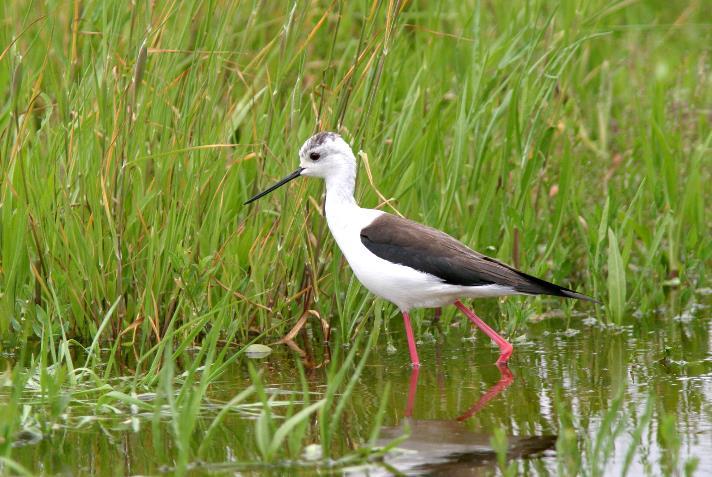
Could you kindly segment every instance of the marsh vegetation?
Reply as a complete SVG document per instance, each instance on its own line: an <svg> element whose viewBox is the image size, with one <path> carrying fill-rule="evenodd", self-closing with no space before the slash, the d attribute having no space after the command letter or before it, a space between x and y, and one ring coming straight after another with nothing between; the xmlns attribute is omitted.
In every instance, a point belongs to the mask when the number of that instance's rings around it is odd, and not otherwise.
<svg viewBox="0 0 712 477"><path fill-rule="evenodd" d="M45 1L9 0L0 3L0 474L285 473L349 473L444 472L608 475L612 472L679 475L712 472L712 344L710 340L710 210L712 69L712 18L704 2L627 1L609 2L346 1L125 2L114 0ZM476 302L479 314L516 343L509 372L492 365L497 353L450 308L436 324L429 310L414 314L423 368L413 376L397 310L361 289L327 231L321 208L321 183L302 180L248 208L241 205L248 197L296 167L298 146L316 130L338 130L360 154L358 197L361 204L399 213L445 231L477 249L533 274L598 297L601 306L538 297ZM273 353L259 359L248 357L249 344L271 345ZM449 452L426 446L433 439L452 446ZM465 435L462 441L445 443L444 435Z"/></svg>

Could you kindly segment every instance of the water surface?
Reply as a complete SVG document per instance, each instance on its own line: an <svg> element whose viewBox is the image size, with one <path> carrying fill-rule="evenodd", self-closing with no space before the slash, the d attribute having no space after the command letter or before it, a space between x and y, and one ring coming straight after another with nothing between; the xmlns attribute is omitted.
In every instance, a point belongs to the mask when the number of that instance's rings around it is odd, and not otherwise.
<svg viewBox="0 0 712 477"><path fill-rule="evenodd" d="M697 306L675 317L653 316L641 318L634 326L608 327L591 318L549 318L530 324L518 341L508 369L494 366L497 351L482 334L474 334L463 320L458 326L430 327L418 344L423 365L416 373L409 365L407 347L399 321L391 321L389 336L382 335L348 403L338 441L331 444L337 453L344 454L368 441L375 413L382 399L388 400L379 444L405 434L410 436L382 460L347 468L291 466L288 472L303 474L391 475L397 472L410 475L492 475L499 465L490 441L496 429L504 429L508 439L508 458L522 474L547 475L580 466L587 473L620 474L625 467L631 475L660 474L683 470L685 463L697 458L697 475L712 475L712 352L707 309ZM75 398L53 430L39 437L31 432L19 436L12 457L31 471L42 474L153 474L171 471L178 444L171 438L170 419L136 411L132 414L99 409L95 400ZM225 402L249 385L248 360L261 369L269 392L277 399L298 398L301 386L296 368L297 353L285 346L277 346L272 354L257 361L242 357L210 388L191 447L199 447L201 435ZM260 406L230 414L208 446L204 461L191 463L194 475L281 474L288 470L278 466L242 465L260 461L255 442L255 424ZM325 353L318 348L305 375L315 399L324 392L325 372L319 361ZM318 443L318 422L313 417L307 436L310 443ZM564 454L573 447L581 462L577 464ZM33 402L30 389L25 393L28 403Z"/></svg>

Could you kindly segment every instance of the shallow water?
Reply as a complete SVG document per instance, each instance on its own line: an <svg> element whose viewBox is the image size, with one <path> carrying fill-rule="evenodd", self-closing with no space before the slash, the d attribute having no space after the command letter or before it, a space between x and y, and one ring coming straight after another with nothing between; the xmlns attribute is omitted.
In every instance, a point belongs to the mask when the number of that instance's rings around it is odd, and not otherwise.
<svg viewBox="0 0 712 477"><path fill-rule="evenodd" d="M697 308L676 318L647 316L631 327L606 327L592 319L554 318L531 324L517 344L508 369L493 365L498 353L481 333L474 336L464 321L425 334L418 347L423 365L417 373L409 366L407 348L399 321L391 321L389 338L382 335L347 406L339 442L333 443L337 452L347 452L367 441L380 400L388 399L379 441L383 443L408 431L411 436L381 461L349 468L290 467L288 472L303 474L391 475L397 471L409 475L491 475L499 465L490 442L495 429L504 428L509 439L508 457L522 474L545 475L563 471L564 448L557 450L557 438L562 431L561 422L570 421L574 431L567 442L574 443L585 473L621 474L630 448L629 475L663 474L682 469L689 458L698 457L697 475L712 475L712 345L708 309ZM20 435L11 456L33 472L45 474L152 474L171 471L177 444L171 437L168 419L154 419L154 414L97 412L96 401L75 398L58 425L44 436ZM205 462L194 462L192 474L281 474L288 471L278 466L245 466L240 463L259 461L255 445L255 409L232 413L219 428L217 437L207 449ZM262 371L270 393L281 400L302 389L295 367L296 353L283 346L264 359L252 360ZM211 387L192 446L199 446L201 434L224 403L248 385L247 358L243 357ZM324 390L325 369L306 369L310 390L317 396ZM662 431L668 419L679 436L679 458L674 455L668 434ZM318 424L315 417L308 435L317 443ZM651 412L648 424L644 411L650 398ZM618 410L610 414L618 396L623 396ZM639 445L633 446L637 426L641 432ZM0 399L7 399L7 392L0 389Z"/></svg>

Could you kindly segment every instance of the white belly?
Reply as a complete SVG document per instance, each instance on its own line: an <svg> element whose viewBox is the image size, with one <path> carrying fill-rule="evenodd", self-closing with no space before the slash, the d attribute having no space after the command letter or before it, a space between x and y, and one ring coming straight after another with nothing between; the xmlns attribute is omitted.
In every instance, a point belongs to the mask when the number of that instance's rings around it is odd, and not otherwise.
<svg viewBox="0 0 712 477"><path fill-rule="evenodd" d="M427 308L440 307L454 302L461 294L450 285L445 284L438 278L402 265L394 264L378 257L372 253L359 241L359 249L355 254L353 249L344 253L354 273L361 283L371 292L395 304L403 311L407 311L413 308Z"/></svg>

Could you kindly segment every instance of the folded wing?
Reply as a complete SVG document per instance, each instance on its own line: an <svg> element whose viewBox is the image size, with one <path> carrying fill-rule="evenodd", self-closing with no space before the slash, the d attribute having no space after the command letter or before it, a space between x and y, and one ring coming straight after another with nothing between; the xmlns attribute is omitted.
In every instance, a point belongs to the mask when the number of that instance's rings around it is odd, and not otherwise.
<svg viewBox="0 0 712 477"><path fill-rule="evenodd" d="M525 294L545 294L594 301L589 297L524 273L497 260L474 251L452 237L440 231L406 219L385 213L361 230L361 240L364 246L375 255L390 262L397 263L436 276L448 284L466 286L482 286L495 284L510 287L517 292Z"/></svg>

